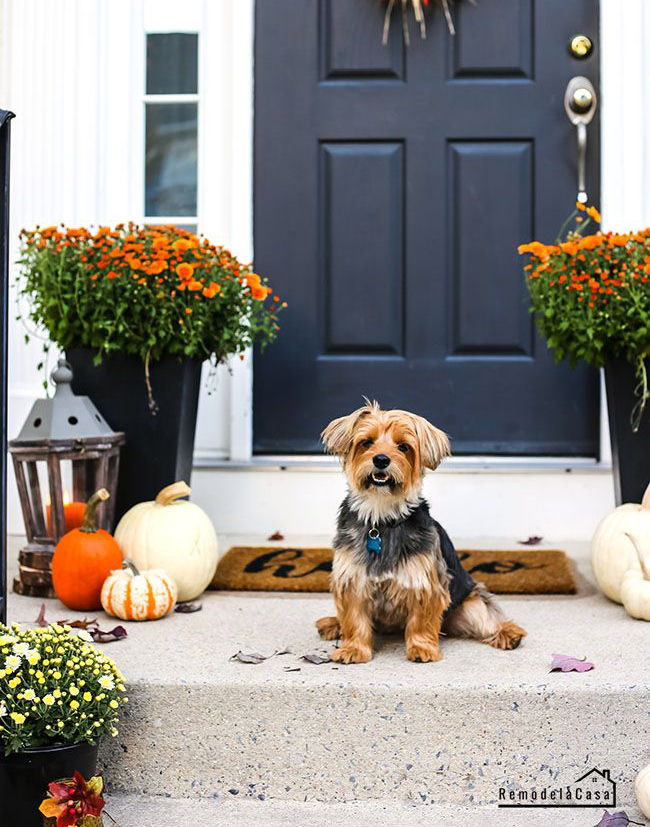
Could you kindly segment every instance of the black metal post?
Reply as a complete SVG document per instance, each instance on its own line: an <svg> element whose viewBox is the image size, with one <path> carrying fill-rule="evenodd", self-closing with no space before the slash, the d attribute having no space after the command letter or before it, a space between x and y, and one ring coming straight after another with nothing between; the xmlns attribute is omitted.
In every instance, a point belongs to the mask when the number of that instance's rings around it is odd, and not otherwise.
<svg viewBox="0 0 650 827"><path fill-rule="evenodd" d="M7 389L8 379L7 375L8 343L8 274L9 252L9 190L10 168L10 122L14 114L8 111L0 109L0 304L0 397L2 435L0 446L0 622L5 623L7 612L7 531L6 506L7 484L7 416L8 394Z"/></svg>

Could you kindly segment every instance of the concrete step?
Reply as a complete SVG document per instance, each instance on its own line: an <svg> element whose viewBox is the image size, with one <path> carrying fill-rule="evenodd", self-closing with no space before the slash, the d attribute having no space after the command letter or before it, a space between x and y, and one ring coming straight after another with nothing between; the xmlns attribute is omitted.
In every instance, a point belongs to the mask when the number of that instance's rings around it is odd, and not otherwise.
<svg viewBox="0 0 650 827"><path fill-rule="evenodd" d="M380 824L384 827L521 827L547 827L551 824L560 824L564 827L592 827L600 818L603 811L599 809L562 809L558 814L548 810L506 810L494 808L447 807L432 805L401 805L394 802L377 802L358 804L324 804L317 802L282 802L274 801L256 802L128 797L109 797L107 811L120 822L120 827L158 827L169 824L190 825L194 827L333 827L376 827ZM643 824L643 817L636 808L628 808L627 813L630 818Z"/></svg>
<svg viewBox="0 0 650 827"><path fill-rule="evenodd" d="M128 793L214 800L357 802L379 800L464 807L494 805L502 787L506 790L569 784L594 766L609 770L618 787L619 805L634 802L632 783L638 770L650 762L650 653L647 624L630 619L622 608L600 596L590 579L586 544L564 544L579 564L580 593L569 597L501 597L503 608L529 631L520 649L506 653L469 641L443 640L444 661L434 664L408 663L399 637L378 639L373 662L354 666L314 665L298 659L305 653L332 651L333 645L319 641L313 622L333 609L329 595L211 593L205 596L203 611L190 615L177 614L157 623L128 624L129 639L106 648L127 676L131 700L118 737L103 746L102 759L114 790ZM553 651L588 657L597 667L589 673L548 674ZM23 622L35 619L40 601L12 596L9 618ZM254 666L229 660L238 650L266 654L291 649ZM52 620L72 615L54 600L46 610Z"/></svg>

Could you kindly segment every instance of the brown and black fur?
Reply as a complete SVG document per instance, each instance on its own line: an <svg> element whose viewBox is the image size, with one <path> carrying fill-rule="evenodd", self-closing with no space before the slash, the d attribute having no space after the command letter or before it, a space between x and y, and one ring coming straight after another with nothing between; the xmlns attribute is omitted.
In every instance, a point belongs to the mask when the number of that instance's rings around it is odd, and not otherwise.
<svg viewBox="0 0 650 827"><path fill-rule="evenodd" d="M504 616L490 594L463 570L451 542L443 528L432 518L420 492L425 468L435 468L450 451L446 435L419 416L398 410L382 411L376 403L368 403L362 408L329 424L322 436L327 449L341 458L350 490L339 511L331 584L337 616L321 618L316 625L324 640L341 638L342 644L332 655L333 660L345 663L368 662L372 657L373 631L404 631L407 657L414 661L440 661L439 637L443 628L445 634L476 639L500 649L516 649L526 632ZM367 550L368 531L375 526L381 537L381 553Z"/></svg>

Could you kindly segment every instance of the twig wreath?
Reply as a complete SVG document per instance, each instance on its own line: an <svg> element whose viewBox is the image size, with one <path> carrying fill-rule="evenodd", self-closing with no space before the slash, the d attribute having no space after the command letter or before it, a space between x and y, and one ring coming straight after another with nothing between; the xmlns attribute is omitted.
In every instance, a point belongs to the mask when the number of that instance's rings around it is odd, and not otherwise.
<svg viewBox="0 0 650 827"><path fill-rule="evenodd" d="M387 0L387 6L384 19L383 40L383 44L386 45L388 41L392 13L397 2L401 2L402 16L402 25L404 41L409 46L410 40L408 21L408 6L412 6L415 19L419 26L422 39L426 39L426 25L424 7L428 7L430 0ZM454 0L434 0L440 3L443 9L450 35L455 35L455 29L453 17L451 12L450 3ZM468 0L474 5L476 5L476 0Z"/></svg>

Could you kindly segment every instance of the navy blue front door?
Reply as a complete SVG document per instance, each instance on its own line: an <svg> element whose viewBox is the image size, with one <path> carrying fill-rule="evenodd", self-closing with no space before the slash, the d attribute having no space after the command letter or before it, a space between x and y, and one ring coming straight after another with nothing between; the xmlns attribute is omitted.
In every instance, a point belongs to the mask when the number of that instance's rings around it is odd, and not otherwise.
<svg viewBox="0 0 650 827"><path fill-rule="evenodd" d="M482 0L453 4L458 34L451 38L437 2L428 13L428 38L422 41L412 23L410 47L403 44L400 15L396 12L387 46L381 45L384 4L374 0L258 0L256 13L255 264L288 303L278 341L255 359L254 440L256 452L320 452L318 433L329 420L359 406L363 393L385 406L407 408L427 417L451 435L454 453L595 455L598 435L598 388L595 370L555 365L529 314L518 244L536 238L552 241L576 198L576 137L563 109L564 89L573 75L587 75L598 89L598 3L593 0ZM593 203L598 203L598 118L589 126L588 189ZM569 54L568 41L581 32L597 44L592 57L580 62Z"/></svg>

